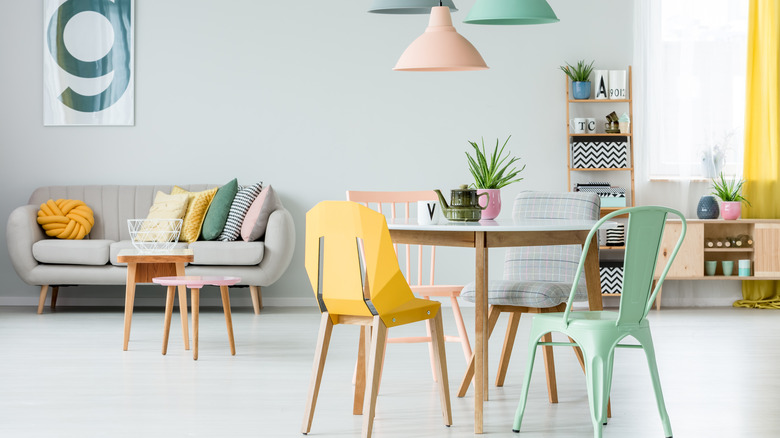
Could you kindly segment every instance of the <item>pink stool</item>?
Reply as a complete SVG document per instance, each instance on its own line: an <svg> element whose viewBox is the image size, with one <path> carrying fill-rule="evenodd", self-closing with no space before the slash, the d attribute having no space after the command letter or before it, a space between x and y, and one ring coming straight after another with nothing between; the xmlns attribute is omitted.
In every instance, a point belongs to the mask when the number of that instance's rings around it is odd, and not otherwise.
<svg viewBox="0 0 780 438"><path fill-rule="evenodd" d="M198 334L199 312L199 291L205 285L220 286L223 310L224 311L230 345L231 354L235 356L235 347L232 324L228 287L236 284L242 280L238 277L206 276L171 276L169 277L155 277L152 281L157 284L163 285L168 287L167 291L162 355L166 354L173 308L174 297L177 286L184 286L191 290L192 302L192 318L194 347L193 348L193 359L198 360ZM189 337L185 332L184 336Z"/></svg>

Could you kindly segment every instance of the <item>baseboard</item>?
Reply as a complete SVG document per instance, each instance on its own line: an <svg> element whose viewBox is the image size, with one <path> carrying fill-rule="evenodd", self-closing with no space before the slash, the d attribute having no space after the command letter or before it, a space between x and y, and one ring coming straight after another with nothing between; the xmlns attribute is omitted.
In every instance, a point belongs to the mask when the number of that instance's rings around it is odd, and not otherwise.
<svg viewBox="0 0 780 438"><path fill-rule="evenodd" d="M91 307L124 307L124 298L114 297L97 298L93 297L77 297L65 298L61 293L57 303L58 306ZM313 298L307 297L276 298L271 297L263 297L263 305L271 307L316 307L316 302ZM38 298L14 297L0 297L0 306L38 306ZM160 298L150 297L136 297L135 306L140 307L151 307L164 306L164 302ZM250 297L238 297L237 294L231 294L231 308L248 307L253 307ZM205 297L201 296L201 306L220 306L222 301L217 297ZM49 307L49 298L47 298L46 307Z"/></svg>
<svg viewBox="0 0 780 438"><path fill-rule="evenodd" d="M738 295L730 294L702 296L692 297L670 291L663 295L662 307L730 307L736 299L741 299ZM124 307L124 296L86 297L73 296L69 297L61 292L58 299L58 306L94 307ZM269 297L263 296L263 305L270 307L316 307L316 301L311 297ZM38 297L29 297L0 297L0 306L38 306ZM151 307L164 306L164 298L160 297L141 296L136 298L135 306L144 307ZM231 306L235 308L252 306L251 300L247 293L243 297L241 291L231 293ZM201 295L201 303L205 306L221 306L218 295L209 297ZM605 307L609 308L618 307L619 297L605 297L604 302ZM432 297L446 307L451 307L449 298ZM459 299L460 306L464 308L474 308L474 303ZM46 306L50 305L48 297L46 302Z"/></svg>

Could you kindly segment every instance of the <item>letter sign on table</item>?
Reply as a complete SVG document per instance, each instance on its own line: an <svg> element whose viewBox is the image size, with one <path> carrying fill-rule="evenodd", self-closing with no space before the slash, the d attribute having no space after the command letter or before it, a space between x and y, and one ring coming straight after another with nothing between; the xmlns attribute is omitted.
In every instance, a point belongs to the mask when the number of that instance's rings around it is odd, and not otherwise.
<svg viewBox="0 0 780 438"><path fill-rule="evenodd" d="M134 52L133 48L134 0L44 0L44 64L44 125L134 125Z"/></svg>

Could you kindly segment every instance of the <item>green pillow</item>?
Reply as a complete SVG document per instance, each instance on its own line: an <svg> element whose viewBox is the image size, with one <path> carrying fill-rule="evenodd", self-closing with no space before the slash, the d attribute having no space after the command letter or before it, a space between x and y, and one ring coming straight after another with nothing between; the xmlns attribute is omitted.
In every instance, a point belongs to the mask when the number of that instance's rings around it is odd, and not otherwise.
<svg viewBox="0 0 780 438"><path fill-rule="evenodd" d="M231 205L238 191L238 186L237 179L234 179L223 186L219 188L212 201L206 214L202 227L202 236L204 240L215 240L221 233L225 225Z"/></svg>

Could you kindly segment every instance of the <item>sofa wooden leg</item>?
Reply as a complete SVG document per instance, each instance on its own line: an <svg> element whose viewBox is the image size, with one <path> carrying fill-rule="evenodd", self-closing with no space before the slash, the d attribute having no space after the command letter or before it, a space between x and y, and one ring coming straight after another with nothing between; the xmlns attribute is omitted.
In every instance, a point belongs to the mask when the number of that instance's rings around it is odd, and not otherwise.
<svg viewBox="0 0 780 438"><path fill-rule="evenodd" d="M255 314L259 314L261 309L263 308L261 286L250 286L250 295L252 299L253 306Z"/></svg>
<svg viewBox="0 0 780 438"><path fill-rule="evenodd" d="M53 311L56 307L56 303L58 296L59 286L53 286L52 289L52 294L50 303L50 307Z"/></svg>
<svg viewBox="0 0 780 438"><path fill-rule="evenodd" d="M48 291L48 285L42 285L40 291L39 302L37 312L38 314L42 314L45 301Z"/></svg>

